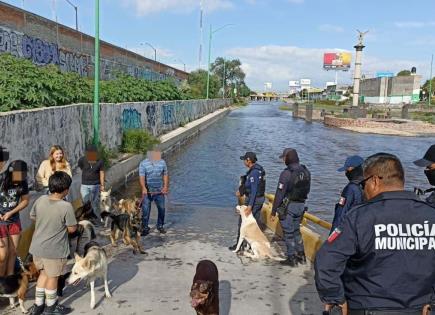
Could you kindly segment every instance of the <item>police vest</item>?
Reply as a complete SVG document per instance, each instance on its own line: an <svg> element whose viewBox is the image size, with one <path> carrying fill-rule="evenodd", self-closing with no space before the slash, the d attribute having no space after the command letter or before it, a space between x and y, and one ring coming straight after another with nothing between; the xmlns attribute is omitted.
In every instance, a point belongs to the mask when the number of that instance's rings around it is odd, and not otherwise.
<svg viewBox="0 0 435 315"><path fill-rule="evenodd" d="M300 165L299 169L294 170L289 167L287 168L292 174L293 183L291 184L292 189L287 193L287 197L290 201L294 201L303 202L307 199L310 191L311 179L311 175L306 166Z"/></svg>
<svg viewBox="0 0 435 315"><path fill-rule="evenodd" d="M259 181L259 188L258 186L256 197L264 197L265 193L266 185L266 178L265 180L266 173L262 166L255 164L255 166L250 169L244 177L244 183L242 184L245 195L249 196L250 192L250 187L246 187L246 179L247 179L254 168L258 170L260 174Z"/></svg>

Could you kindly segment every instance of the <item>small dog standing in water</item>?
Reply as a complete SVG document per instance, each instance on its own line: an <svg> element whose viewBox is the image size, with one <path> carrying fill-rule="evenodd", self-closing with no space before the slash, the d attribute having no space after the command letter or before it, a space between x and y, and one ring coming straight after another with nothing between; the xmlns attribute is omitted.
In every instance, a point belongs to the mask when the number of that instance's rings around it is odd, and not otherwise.
<svg viewBox="0 0 435 315"><path fill-rule="evenodd" d="M197 264L195 276L194 276L190 294L191 299L191 306L194 308L198 315L219 315L219 280L217 267L211 260L202 260Z"/></svg>
<svg viewBox="0 0 435 315"><path fill-rule="evenodd" d="M94 287L96 279L103 278L104 282L105 296L108 298L112 298L109 290L107 277L108 267L108 261L106 253L103 248L101 248L97 242L91 241L85 247L85 256L82 257L75 253L75 263L72 269L70 277L67 280L68 284L76 285L85 278L90 285L91 295L91 299L90 306L92 310L95 306L95 291Z"/></svg>

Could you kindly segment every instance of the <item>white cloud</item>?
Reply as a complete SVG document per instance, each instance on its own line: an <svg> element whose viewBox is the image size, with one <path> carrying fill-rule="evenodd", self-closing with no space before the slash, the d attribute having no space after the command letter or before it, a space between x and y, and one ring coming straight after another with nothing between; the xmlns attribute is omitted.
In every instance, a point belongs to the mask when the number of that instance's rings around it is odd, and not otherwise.
<svg viewBox="0 0 435 315"><path fill-rule="evenodd" d="M129 6L134 7L138 15L147 15L164 11L179 12L191 12L194 10L199 9L199 0L121 0ZM232 8L234 5L233 0L203 0L203 4L204 10L208 11L208 12L217 10L226 9Z"/></svg>
<svg viewBox="0 0 435 315"><path fill-rule="evenodd" d="M298 80L302 78L311 78L314 86L323 87L326 81L334 81L336 72L323 70L323 52L346 51L342 49L320 48L304 48L293 46L287 46L267 45L269 46L251 47L239 47L231 49L225 53L229 56L240 59L242 63L242 67L246 74L246 80L249 86L253 89L262 90L265 82L272 82L275 90L286 91L289 80ZM363 72L368 76L372 76L378 71L388 71L397 72L403 69L409 69L413 66L416 66L418 70L426 69L421 62L416 62L412 60L396 60L379 58L363 54ZM352 68L350 72L339 72L339 84L350 84L352 81Z"/></svg>
<svg viewBox="0 0 435 315"><path fill-rule="evenodd" d="M396 22L394 23L396 27L401 28L416 28L431 27L435 26L435 21L426 22L418 21L399 21L401 22Z"/></svg>
<svg viewBox="0 0 435 315"><path fill-rule="evenodd" d="M327 24L323 24L319 26L318 29L323 32L334 32L339 33L344 32L344 29L342 27L335 25Z"/></svg>

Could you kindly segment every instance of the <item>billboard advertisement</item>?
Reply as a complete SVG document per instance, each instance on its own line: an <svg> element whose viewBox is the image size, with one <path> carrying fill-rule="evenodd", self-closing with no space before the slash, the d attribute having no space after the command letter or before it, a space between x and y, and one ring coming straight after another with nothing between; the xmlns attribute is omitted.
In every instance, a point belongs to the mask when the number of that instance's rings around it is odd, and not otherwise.
<svg viewBox="0 0 435 315"><path fill-rule="evenodd" d="M394 73L386 71L382 71L384 72L377 72L376 75L377 78L388 77L394 77Z"/></svg>
<svg viewBox="0 0 435 315"><path fill-rule="evenodd" d="M289 87L299 87L300 85L299 81L289 81Z"/></svg>
<svg viewBox="0 0 435 315"><path fill-rule="evenodd" d="M308 86L308 88L311 84L311 80L309 79L300 79L300 85L303 86Z"/></svg>
<svg viewBox="0 0 435 315"><path fill-rule="evenodd" d="M346 71L350 69L351 65L351 60L352 58L351 53L347 52L339 52L337 53L325 53L324 56L323 68L327 70L341 70Z"/></svg>

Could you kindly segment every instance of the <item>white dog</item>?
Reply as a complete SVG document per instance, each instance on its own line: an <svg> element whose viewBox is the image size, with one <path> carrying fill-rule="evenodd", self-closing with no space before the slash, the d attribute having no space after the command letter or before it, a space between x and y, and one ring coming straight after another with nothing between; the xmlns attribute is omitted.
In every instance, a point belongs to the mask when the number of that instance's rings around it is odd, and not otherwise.
<svg viewBox="0 0 435 315"><path fill-rule="evenodd" d="M85 248L85 256L82 257L75 253L75 263L72 269L71 274L67 281L70 284L77 285L82 279L86 279L90 285L91 295L91 299L90 306L92 310L95 306L95 289L94 291L95 280L102 277L104 281L105 295L109 299L111 296L108 285L107 277L108 265L107 257L105 251L95 242L89 242Z"/></svg>
<svg viewBox="0 0 435 315"><path fill-rule="evenodd" d="M101 191L100 194L100 211L103 212L111 212L112 204L111 193L111 189L107 190L109 191ZM104 223L104 224L105 229L108 225L109 216L108 218L107 216Z"/></svg>
<svg viewBox="0 0 435 315"><path fill-rule="evenodd" d="M278 261L282 261L286 259L278 257L273 256L270 243L259 227L252 213L246 216L245 211L247 207L244 205L236 207L238 213L241 215L242 221L240 229L240 237L236 248L233 252L238 252L244 240L248 242L253 252L253 254L245 252L245 255L253 259L265 258L268 257L272 259Z"/></svg>

